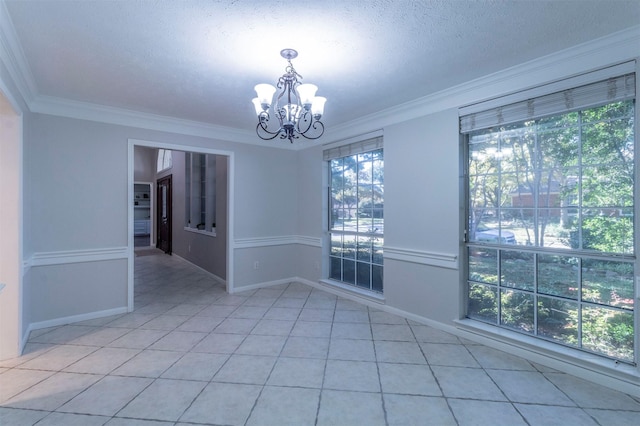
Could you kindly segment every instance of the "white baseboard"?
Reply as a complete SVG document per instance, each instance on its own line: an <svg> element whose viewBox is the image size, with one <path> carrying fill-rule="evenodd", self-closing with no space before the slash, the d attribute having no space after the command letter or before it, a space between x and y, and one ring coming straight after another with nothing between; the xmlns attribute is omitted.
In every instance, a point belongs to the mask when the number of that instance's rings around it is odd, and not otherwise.
<svg viewBox="0 0 640 426"><path fill-rule="evenodd" d="M298 282L327 292L428 326L496 349L557 370L640 398L640 378L635 368L610 361L610 366L605 365L606 361L597 363L599 357L579 354L575 356L568 355L569 350L550 343L536 341L533 345L527 343L499 333L482 332L479 327L469 327L465 325L465 321L456 321L455 325L446 324L386 305L383 299L379 299L355 292L345 290L322 281L316 282L298 277L292 277L285 279L255 284L236 289L237 292L262 288L285 283Z"/></svg>
<svg viewBox="0 0 640 426"><path fill-rule="evenodd" d="M26 334L22 339L27 339L30 332L35 330L57 326L70 324L100 318L127 313L128 311L126 306L104 310L58 318L29 324Z"/></svg>
<svg viewBox="0 0 640 426"><path fill-rule="evenodd" d="M289 278L287 279L283 279L266 282L259 283L238 287L234 287L233 291L230 292L230 294L235 294L240 293L251 290L255 290L263 288L271 287L277 285L286 284L294 282L300 282L300 279L296 278Z"/></svg>

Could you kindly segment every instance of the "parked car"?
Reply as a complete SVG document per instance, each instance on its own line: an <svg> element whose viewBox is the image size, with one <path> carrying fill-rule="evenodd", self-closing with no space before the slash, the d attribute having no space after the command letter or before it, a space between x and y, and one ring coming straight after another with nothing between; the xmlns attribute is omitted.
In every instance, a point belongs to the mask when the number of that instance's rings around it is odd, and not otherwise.
<svg viewBox="0 0 640 426"><path fill-rule="evenodd" d="M516 244L515 236L513 232L506 230L501 231L497 229L486 229L481 231L476 231L475 237L475 241L480 242L485 242L498 244Z"/></svg>

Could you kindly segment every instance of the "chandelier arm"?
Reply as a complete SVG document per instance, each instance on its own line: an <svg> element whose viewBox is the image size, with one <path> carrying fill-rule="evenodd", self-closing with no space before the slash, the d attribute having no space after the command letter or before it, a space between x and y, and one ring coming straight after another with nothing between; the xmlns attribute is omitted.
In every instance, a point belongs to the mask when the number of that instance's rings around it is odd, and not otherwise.
<svg viewBox="0 0 640 426"><path fill-rule="evenodd" d="M276 131L271 131L268 129L269 115L266 113L259 115L259 120L256 128L256 132L259 137L264 140L271 140L278 136L281 132L282 128L280 126Z"/></svg>
<svg viewBox="0 0 640 426"><path fill-rule="evenodd" d="M280 131L274 132L270 132L264 128L261 124L260 122L256 127L256 132L258 136L259 137L263 140L271 140L277 137L280 133ZM271 135L269 136L265 136L265 134Z"/></svg>
<svg viewBox="0 0 640 426"><path fill-rule="evenodd" d="M315 136L309 136L307 135L308 131L304 133L300 133L303 137L310 140L314 140L320 138L324 133L325 128L323 123L320 121L314 121L311 125L311 126L314 130L315 131L311 133L316 133L316 131L317 131L321 132Z"/></svg>
<svg viewBox="0 0 640 426"><path fill-rule="evenodd" d="M309 101L305 100L308 104L303 105L297 89L303 77L297 73L291 62L299 54L293 49L285 49L280 52L282 57L286 59L288 64L285 68L285 73L277 81L276 86L279 91L277 97L271 105L266 101L262 101L262 111L260 112L260 104L255 104L258 111L258 124L255 131L262 140L272 140L278 136L282 139L288 139L291 143L301 135L307 139L319 139L324 133L325 128L323 123L319 121L320 114L315 115L310 112ZM273 112L280 126L274 131L269 130L269 109ZM254 98L254 104L258 101Z"/></svg>
<svg viewBox="0 0 640 426"><path fill-rule="evenodd" d="M309 111L305 111L303 110L298 119L296 125L297 129L296 129L298 133L303 134L310 130L312 125L313 125L313 120L310 112ZM308 123L308 124L304 130L300 127L304 123Z"/></svg>

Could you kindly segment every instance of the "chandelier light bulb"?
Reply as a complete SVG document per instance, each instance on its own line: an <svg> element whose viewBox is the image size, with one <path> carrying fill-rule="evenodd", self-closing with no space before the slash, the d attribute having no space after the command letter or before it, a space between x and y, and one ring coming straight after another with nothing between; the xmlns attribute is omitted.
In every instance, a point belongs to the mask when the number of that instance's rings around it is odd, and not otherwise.
<svg viewBox="0 0 640 426"><path fill-rule="evenodd" d="M298 86L298 95L299 93L301 103L305 109L309 110L310 109L314 99L316 91L318 90L317 86L313 84L302 84Z"/></svg>
<svg viewBox="0 0 640 426"><path fill-rule="evenodd" d="M324 107L327 99L324 97L316 96L318 97L314 97L311 109L311 112L315 120L320 120L324 112Z"/></svg>
<svg viewBox="0 0 640 426"><path fill-rule="evenodd" d="M252 101L254 105L255 111L258 116L264 111L261 103L259 98L255 97L257 98L253 98Z"/></svg>
<svg viewBox="0 0 640 426"><path fill-rule="evenodd" d="M263 84L259 84L255 86L255 90L258 98L263 107L265 111L272 103L273 97L276 91L275 87L269 84ZM264 108L264 105L266 105L266 108Z"/></svg>

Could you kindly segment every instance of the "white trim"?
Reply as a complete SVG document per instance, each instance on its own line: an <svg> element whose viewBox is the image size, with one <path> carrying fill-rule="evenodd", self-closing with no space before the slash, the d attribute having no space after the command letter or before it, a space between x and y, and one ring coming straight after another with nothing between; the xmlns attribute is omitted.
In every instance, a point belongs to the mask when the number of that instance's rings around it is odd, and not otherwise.
<svg viewBox="0 0 640 426"><path fill-rule="evenodd" d="M383 248L384 258L389 259L420 264L425 265L458 270L458 257L457 255L424 251L411 249L407 249L385 246Z"/></svg>
<svg viewBox="0 0 640 426"><path fill-rule="evenodd" d="M627 74L634 73L636 68L634 60L571 77L531 88L488 100L460 107L459 112L459 116L469 115L490 109L519 102L586 85Z"/></svg>
<svg viewBox="0 0 640 426"><path fill-rule="evenodd" d="M37 92L35 81L16 32L5 2L0 0L0 58L4 58L3 62L7 69L11 78L16 86L27 106L31 103Z"/></svg>
<svg viewBox="0 0 640 426"><path fill-rule="evenodd" d="M204 123L86 103L39 95L28 66L15 35L15 30L6 10L6 5L2 4L4 18L0 23L0 54L6 57L6 65L20 92L31 111L48 114L169 132L231 141L283 149L298 150L342 140L380 128L462 105L467 105L562 79L632 59L637 56L637 47L640 42L640 25L636 26L550 54L444 90L368 115L352 121L328 128L322 140L298 142L290 144L259 140L252 131L236 129Z"/></svg>
<svg viewBox="0 0 640 426"><path fill-rule="evenodd" d="M134 261L135 257L134 226L134 219L135 215L134 210L135 184L134 173L135 146L129 139L127 149L127 242L128 246L127 267L127 312L134 312ZM152 212L151 215L154 216L154 205L151 203L150 208ZM152 185L152 192L156 192L153 190L155 185Z"/></svg>
<svg viewBox="0 0 640 426"><path fill-rule="evenodd" d="M246 286L236 287L233 292L230 292L230 294L235 294L244 292L252 290L257 290L263 288L272 287L278 285L292 283L301 280L298 278L291 278L289 279L283 279L270 281L247 285Z"/></svg>
<svg viewBox="0 0 640 426"><path fill-rule="evenodd" d="M119 125L208 138L259 145L263 145L253 132L205 123L125 109L47 96L39 95L28 105L32 112Z"/></svg>
<svg viewBox="0 0 640 426"><path fill-rule="evenodd" d="M635 59L638 55L638 45L640 45L640 24L595 40L589 41L464 83L339 125L328 128L323 143L329 143L388 126L449 109L472 104L556 81Z"/></svg>
<svg viewBox="0 0 640 426"><path fill-rule="evenodd" d="M50 252L38 252L33 254L30 260L31 267L45 266L63 264L103 261L122 259L128 259L128 247L116 247L114 248L91 249L81 250L62 251Z"/></svg>
<svg viewBox="0 0 640 426"><path fill-rule="evenodd" d="M218 235L217 234L214 227L212 231L209 231L201 230L185 226L183 229L184 231L189 232L195 233L203 235L210 237L215 237Z"/></svg>
<svg viewBox="0 0 640 426"><path fill-rule="evenodd" d="M321 248L322 246L322 238L318 237L314 237L297 235L296 238L296 244L304 245L314 247Z"/></svg>
<svg viewBox="0 0 640 426"><path fill-rule="evenodd" d="M315 287L352 300L364 302L364 301L371 302L377 305L385 303L385 299L383 294L378 293L361 288L338 281L330 279L320 279Z"/></svg>
<svg viewBox="0 0 640 426"><path fill-rule="evenodd" d="M494 326L467 319L455 321L455 334L488 346L568 373L599 384L604 385L635 396L640 398L640 375L635 367L602 357L524 335Z"/></svg>
<svg viewBox="0 0 640 426"><path fill-rule="evenodd" d="M119 307L110 309L75 315L38 322L30 324L27 333L27 339L28 337L28 333L35 330L57 326L91 320L115 315L119 315L127 313L127 307Z"/></svg>
<svg viewBox="0 0 640 426"><path fill-rule="evenodd" d="M296 244L306 245L314 247L322 247L322 239L308 236L291 235L287 236L282 236L262 237L235 239L235 248L241 249L274 246Z"/></svg>
<svg viewBox="0 0 640 426"><path fill-rule="evenodd" d="M131 313L134 308L134 253L133 230L134 205L133 201L134 179L134 146L142 146L152 148L161 148L180 151L204 153L224 156L228 157L227 172L227 227L226 231L227 237L226 253L227 257L226 272L226 291L232 294L234 285L234 222L235 186L234 182L235 176L235 153L232 151L158 142L129 138L128 143L128 238L129 243L128 286L128 306Z"/></svg>

